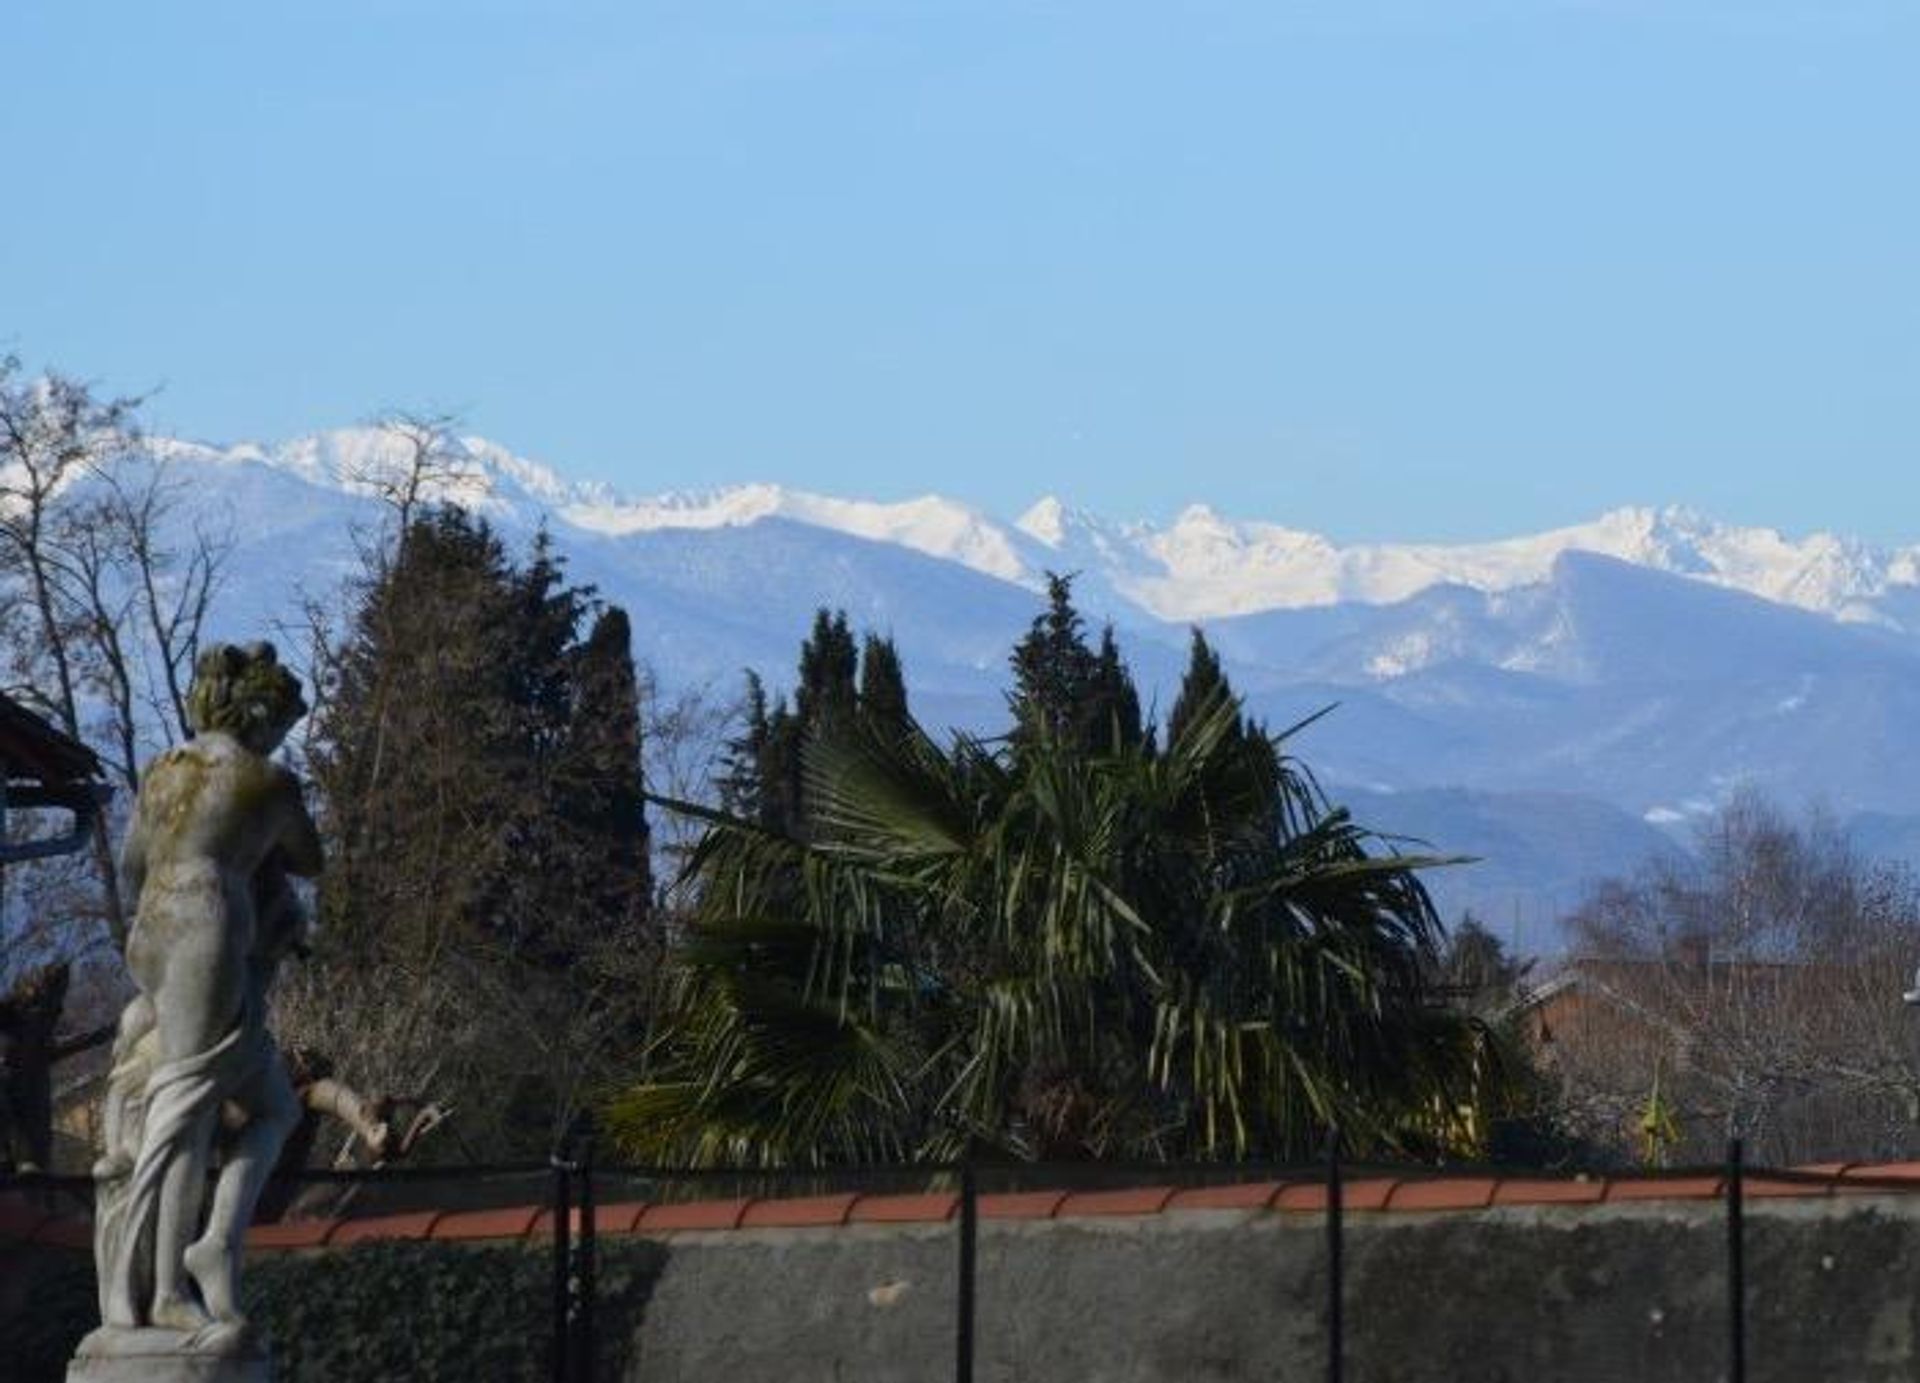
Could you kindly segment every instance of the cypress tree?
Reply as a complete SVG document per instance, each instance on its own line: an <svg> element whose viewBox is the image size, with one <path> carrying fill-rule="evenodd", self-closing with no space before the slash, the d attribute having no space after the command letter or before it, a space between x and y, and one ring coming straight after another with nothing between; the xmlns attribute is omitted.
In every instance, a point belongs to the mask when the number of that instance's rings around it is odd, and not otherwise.
<svg viewBox="0 0 1920 1383"><path fill-rule="evenodd" d="M1196 626L1192 629L1189 662L1167 723L1168 743L1172 744L1183 736L1197 717L1223 700L1232 698L1233 692L1219 659L1200 628Z"/></svg>
<svg viewBox="0 0 1920 1383"><path fill-rule="evenodd" d="M1118 752L1139 748L1145 737L1139 696L1128 669L1120 655L1112 624L1104 628L1086 699L1088 708L1082 720L1081 743L1091 752Z"/></svg>
<svg viewBox="0 0 1920 1383"><path fill-rule="evenodd" d="M1048 572L1048 608L1034 619L1026 636L1016 645L1010 660L1016 684L1008 699L1015 722L1011 737L1016 748L1048 739L1078 740L1086 708L1087 693L1095 673L1096 659L1083 637L1083 622L1072 601L1072 576Z"/></svg>
<svg viewBox="0 0 1920 1383"><path fill-rule="evenodd" d="M902 666L893 640L868 633L864 639L861 653L859 699L861 713L871 724L887 733L897 734L906 731L910 716Z"/></svg>

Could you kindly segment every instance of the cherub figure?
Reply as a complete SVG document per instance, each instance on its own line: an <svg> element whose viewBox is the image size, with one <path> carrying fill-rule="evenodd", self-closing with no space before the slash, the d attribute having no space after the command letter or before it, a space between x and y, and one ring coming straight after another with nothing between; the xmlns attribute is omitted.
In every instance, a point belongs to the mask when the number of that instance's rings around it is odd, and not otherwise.
<svg viewBox="0 0 1920 1383"><path fill-rule="evenodd" d="M320 840L294 776L268 758L306 709L297 679L279 664L270 644L210 647L198 659L188 705L194 738L156 758L145 774L122 855L122 871L136 910L125 954L140 993L123 1013L109 1088L95 1232L104 1334L154 1326L187 1333L186 1348L225 1353L245 1349L249 1338L239 1304L238 1269L245 1230L282 1142L301 1117L298 1098L265 1023L266 992L281 955L297 942L298 913L285 876L313 876L321 866ZM204 1184L223 1116L233 1127L203 1224Z"/></svg>

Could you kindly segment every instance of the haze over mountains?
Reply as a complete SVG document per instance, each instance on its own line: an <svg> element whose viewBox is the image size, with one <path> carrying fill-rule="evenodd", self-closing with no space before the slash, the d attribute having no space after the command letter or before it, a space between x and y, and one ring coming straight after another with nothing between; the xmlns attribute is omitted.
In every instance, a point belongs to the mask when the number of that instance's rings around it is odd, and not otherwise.
<svg viewBox="0 0 1920 1383"><path fill-rule="evenodd" d="M1889 550L1835 536L1732 527L1680 509L1621 509L1574 528L1476 545L1336 545L1315 534L1190 507L1169 525L1112 522L1047 498L1010 523L937 495L893 505L751 484L703 495L625 499L472 437L439 489L522 538L547 525L574 573L632 613L637 651L663 686L735 696L744 667L784 684L813 609L827 604L899 641L918 715L929 727L1002 728L1007 653L1034 614L1047 570L1072 571L1089 620L1113 620L1146 700L1171 703L1193 622L1204 626L1253 712L1277 728L1338 702L1294 747L1362 820L1486 859L1435 881L1450 913L1470 905L1533 950L1558 946L1551 922L1589 878L1675 847L1687 823L1741 784L1861 819L1866 839L1905 854L1920 832L1920 546ZM190 500L182 515L230 528L238 543L217 628L251 637L292 619L297 591L324 594L354 568L353 527L379 521L378 481L401 462L392 437L352 428L271 447L157 443Z"/></svg>

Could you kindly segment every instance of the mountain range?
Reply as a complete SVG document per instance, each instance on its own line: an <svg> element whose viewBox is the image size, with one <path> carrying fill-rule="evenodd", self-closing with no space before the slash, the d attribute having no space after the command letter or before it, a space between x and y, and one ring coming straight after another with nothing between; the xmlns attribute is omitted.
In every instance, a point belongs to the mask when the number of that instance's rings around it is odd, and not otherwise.
<svg viewBox="0 0 1920 1383"><path fill-rule="evenodd" d="M895 636L921 720L990 734L1003 727L1008 651L1037 611L1047 571L1077 572L1076 599L1091 620L1113 622L1146 700L1169 705L1195 624L1216 644L1251 712L1278 729L1334 704L1291 748L1366 823L1483 859L1434 877L1443 908L1487 915L1527 950L1556 949L1555 919L1593 878L1686 846L1688 827L1742 785L1860 820L1865 838L1901 856L1920 849L1920 548L1725 525L1681 508L1623 508L1576 527L1475 545L1342 545L1276 522L1232 520L1196 504L1167 525L1112 522L1047 497L1010 522L940 495L889 504L760 485L638 499L580 483L478 437L458 440L432 493L478 510L518 541L547 528L573 573L633 614L637 654L662 689L733 698L748 667L782 686L816 607L843 607L854 623ZM405 448L390 433L360 427L270 446L153 442L184 497L175 519L228 530L235 544L216 628L247 637L285 632L303 594L325 598L356 567L355 532L381 520L380 490L404 464Z"/></svg>

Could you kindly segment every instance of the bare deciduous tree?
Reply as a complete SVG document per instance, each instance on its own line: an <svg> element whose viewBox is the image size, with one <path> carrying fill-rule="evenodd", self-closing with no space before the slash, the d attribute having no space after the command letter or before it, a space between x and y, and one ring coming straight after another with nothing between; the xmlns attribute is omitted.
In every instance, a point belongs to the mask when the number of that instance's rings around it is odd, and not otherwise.
<svg viewBox="0 0 1920 1383"><path fill-rule="evenodd" d="M1920 1141L1920 1018L1899 999L1920 952L1920 883L1904 868L1863 858L1831 820L1817 814L1797 823L1757 797L1739 797L1703 826L1694 862L1664 862L1596 889L1571 920L1580 956L1568 968L1579 1002L1562 1004L1550 1046L1572 1117L1592 1136L1622 1144L1644 1128L1648 1140L1640 1151L1682 1161L1715 1158L1726 1136L1744 1137L1758 1156L1777 1162L1906 1154Z"/></svg>

